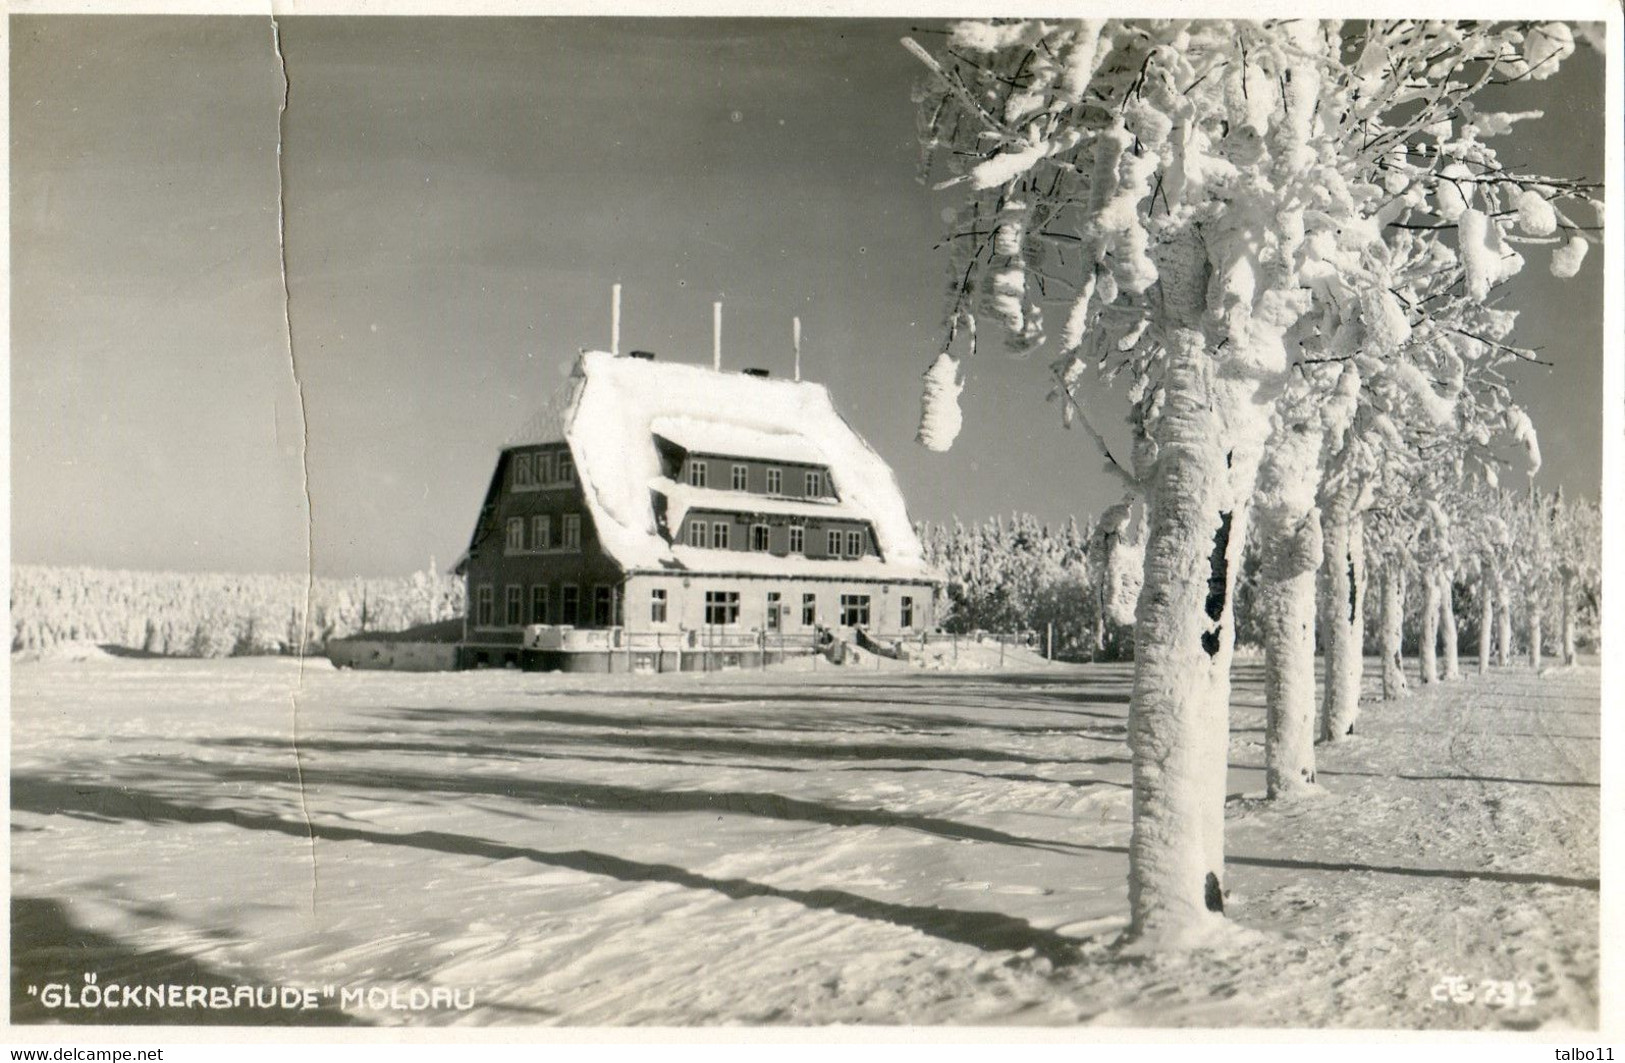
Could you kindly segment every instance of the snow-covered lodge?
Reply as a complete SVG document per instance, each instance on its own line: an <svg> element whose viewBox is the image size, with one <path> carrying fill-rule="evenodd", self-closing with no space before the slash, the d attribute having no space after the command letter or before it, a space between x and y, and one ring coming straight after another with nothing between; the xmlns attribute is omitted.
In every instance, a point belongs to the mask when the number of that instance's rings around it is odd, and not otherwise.
<svg viewBox="0 0 1625 1063"><path fill-rule="evenodd" d="M581 355L566 386L501 451L463 564L469 597L461 662L466 666L518 664L528 668L661 669L709 667L776 653L811 652L821 631L879 641L907 639L934 627L940 577L927 565L892 470L841 416L821 384L660 361L643 352L623 356L597 351Z"/></svg>

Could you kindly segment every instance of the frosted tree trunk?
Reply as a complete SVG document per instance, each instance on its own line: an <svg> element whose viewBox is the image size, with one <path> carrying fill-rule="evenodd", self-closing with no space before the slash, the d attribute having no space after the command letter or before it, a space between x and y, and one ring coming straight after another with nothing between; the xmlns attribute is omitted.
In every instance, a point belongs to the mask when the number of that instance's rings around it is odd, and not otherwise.
<svg viewBox="0 0 1625 1063"><path fill-rule="evenodd" d="M1510 602L1510 588L1503 578L1497 577L1496 584L1497 614L1497 663L1502 666L1510 664L1512 657L1512 624Z"/></svg>
<svg viewBox="0 0 1625 1063"><path fill-rule="evenodd" d="M1531 668L1538 671L1542 662L1542 625L1543 621L1542 608L1538 595L1532 595L1528 607L1528 657Z"/></svg>
<svg viewBox="0 0 1625 1063"><path fill-rule="evenodd" d="M1130 936L1168 943L1196 930L1223 908L1223 828L1228 746L1229 675L1233 646L1233 573L1239 568L1250 499L1268 420L1258 426L1257 386L1242 375L1218 377L1199 332L1172 330L1157 459L1151 470L1144 587L1137 608L1135 671L1128 730L1133 772L1133 826L1129 856Z"/></svg>
<svg viewBox="0 0 1625 1063"><path fill-rule="evenodd" d="M1481 579L1480 592L1480 612L1477 671L1480 676L1488 673L1491 654L1495 613L1492 581L1487 576Z"/></svg>
<svg viewBox="0 0 1625 1063"><path fill-rule="evenodd" d="M1575 598L1573 590L1573 575L1564 572L1561 585L1561 647L1562 663L1566 666L1574 664L1576 660L1575 639Z"/></svg>
<svg viewBox="0 0 1625 1063"><path fill-rule="evenodd" d="M1323 612L1326 679L1321 714L1320 739L1332 743L1353 733L1358 710L1363 661L1363 529L1360 515L1353 511L1348 497L1333 500L1324 513L1324 560L1326 576L1326 598Z"/></svg>
<svg viewBox="0 0 1625 1063"><path fill-rule="evenodd" d="M1316 575L1324 549L1319 514L1314 507L1322 433L1305 423L1287 423L1273 436L1260 468L1254 506L1261 537L1258 610L1262 618L1265 654L1266 760L1267 793L1272 799L1303 791L1315 782L1314 738L1316 717L1315 652Z"/></svg>
<svg viewBox="0 0 1625 1063"><path fill-rule="evenodd" d="M1440 619L1443 656L1441 677L1445 680L1459 679L1458 640L1457 622L1454 614L1453 575L1449 570L1442 570L1439 575Z"/></svg>
<svg viewBox="0 0 1625 1063"><path fill-rule="evenodd" d="M1424 599L1422 610L1419 645L1420 681L1424 684L1436 684L1438 680L1437 656L1439 600L1439 584L1434 573L1430 571L1423 575Z"/></svg>
<svg viewBox="0 0 1625 1063"><path fill-rule="evenodd" d="M1402 563L1395 558L1383 566L1381 609L1382 688L1384 700L1394 700L1406 694L1408 684L1403 671L1402 645L1405 589Z"/></svg>

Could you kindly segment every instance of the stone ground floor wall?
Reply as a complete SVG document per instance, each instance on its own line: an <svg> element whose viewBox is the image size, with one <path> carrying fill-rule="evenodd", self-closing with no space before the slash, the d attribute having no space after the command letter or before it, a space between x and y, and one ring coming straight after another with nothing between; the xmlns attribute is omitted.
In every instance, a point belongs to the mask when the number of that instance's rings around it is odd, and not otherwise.
<svg viewBox="0 0 1625 1063"><path fill-rule="evenodd" d="M335 667L346 668L398 670L403 671L437 671L454 669L458 664L458 645L454 643L429 643L360 639L329 640L326 647L327 654Z"/></svg>
<svg viewBox="0 0 1625 1063"><path fill-rule="evenodd" d="M809 638L816 627L839 628L843 625L842 596L866 596L869 601L869 620L862 626L876 637L902 637L933 629L936 625L936 593L930 583L751 576L661 575L641 574L629 576L624 585L623 617L627 631L639 633L697 631L713 627L707 615L707 593L738 594L738 618L726 627L743 632L764 631ZM768 614L770 594L778 593L778 624L772 623ZM654 604L656 591L665 591L664 620L659 619ZM807 622L804 596L812 596L811 623ZM904 616L906 598L913 616Z"/></svg>

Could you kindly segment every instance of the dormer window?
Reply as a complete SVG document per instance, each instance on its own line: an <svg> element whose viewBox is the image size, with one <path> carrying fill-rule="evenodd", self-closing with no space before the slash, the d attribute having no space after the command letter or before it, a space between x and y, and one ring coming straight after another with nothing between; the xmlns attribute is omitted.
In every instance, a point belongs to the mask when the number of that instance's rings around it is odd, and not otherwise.
<svg viewBox="0 0 1625 1063"><path fill-rule="evenodd" d="M748 466L740 464L734 464L731 468L731 489L735 491L746 491L748 487Z"/></svg>
<svg viewBox="0 0 1625 1063"><path fill-rule="evenodd" d="M532 459L530 454L520 454L514 458L513 482L516 487L528 487L533 483L532 476Z"/></svg>
<svg viewBox="0 0 1625 1063"><path fill-rule="evenodd" d="M777 468L768 468L766 472L766 493L773 495L778 495L783 493L782 470Z"/></svg>
<svg viewBox="0 0 1625 1063"><path fill-rule="evenodd" d="M552 454L545 452L541 452L534 455L533 462L533 482L538 486L550 484L553 478L553 470Z"/></svg>
<svg viewBox="0 0 1625 1063"><path fill-rule="evenodd" d="M805 496L815 498L823 496L823 478L821 473L817 471L810 471L805 474Z"/></svg>
<svg viewBox="0 0 1625 1063"><path fill-rule="evenodd" d="M753 551L762 552L768 552L770 545L770 527L766 524L759 523L751 525L751 533L750 546Z"/></svg>
<svg viewBox="0 0 1625 1063"><path fill-rule="evenodd" d="M707 464L702 461L690 461L688 475L688 484L694 487L703 488L707 486Z"/></svg>
<svg viewBox="0 0 1625 1063"><path fill-rule="evenodd" d="M714 549L726 549L730 547L730 540L731 526L728 522L718 521L712 525L712 539L711 544Z"/></svg>
<svg viewBox="0 0 1625 1063"><path fill-rule="evenodd" d="M853 557L861 556L864 551L863 532L856 530L848 530L846 534L846 554Z"/></svg>
<svg viewBox="0 0 1625 1063"><path fill-rule="evenodd" d="M574 483L575 477L575 471L572 457L568 452L558 454L557 465L557 478L559 482L566 484Z"/></svg>
<svg viewBox="0 0 1625 1063"><path fill-rule="evenodd" d="M690 521L688 528L688 545L695 547L705 547L707 542L708 524L704 521Z"/></svg>

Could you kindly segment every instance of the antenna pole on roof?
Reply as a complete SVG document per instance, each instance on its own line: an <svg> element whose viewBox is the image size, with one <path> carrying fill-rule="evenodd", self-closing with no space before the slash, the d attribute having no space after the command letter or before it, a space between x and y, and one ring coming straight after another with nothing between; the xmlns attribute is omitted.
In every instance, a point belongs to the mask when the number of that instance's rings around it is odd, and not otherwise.
<svg viewBox="0 0 1625 1063"><path fill-rule="evenodd" d="M622 286L618 282L612 285L612 302L611 341L610 348L612 355L619 355L620 335L621 303Z"/></svg>
<svg viewBox="0 0 1625 1063"><path fill-rule="evenodd" d="M713 368L716 372L721 370L721 339L722 317L722 303L719 299L713 303Z"/></svg>
<svg viewBox="0 0 1625 1063"><path fill-rule="evenodd" d="M794 316L793 321L794 376L796 382L801 381L801 322L799 316Z"/></svg>

